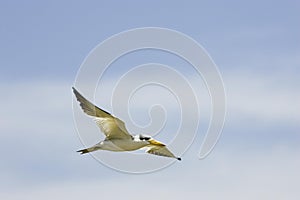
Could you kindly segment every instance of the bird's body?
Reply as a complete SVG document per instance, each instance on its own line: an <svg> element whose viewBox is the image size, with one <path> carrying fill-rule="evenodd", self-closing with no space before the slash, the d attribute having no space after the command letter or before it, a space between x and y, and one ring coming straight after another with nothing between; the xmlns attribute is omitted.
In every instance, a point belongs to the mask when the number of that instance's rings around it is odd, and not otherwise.
<svg viewBox="0 0 300 200"><path fill-rule="evenodd" d="M130 139L126 140L120 139L111 139L109 140L105 140L100 142L93 146L93 147L97 148L94 150L100 150L117 151L132 151L137 150L144 147L148 145L149 143L145 141L135 141Z"/></svg>
<svg viewBox="0 0 300 200"><path fill-rule="evenodd" d="M166 145L153 139L151 136L143 135L142 134L133 136L129 134L125 126L125 123L119 119L113 116L109 113L105 111L94 105L86 99L73 87L73 91L77 99L80 103L80 105L84 112L90 116L94 117L95 121L102 131L106 136L105 140L102 141L91 147L77 151L83 154L88 153L99 150L118 151L132 151L144 148L148 149L146 152L151 154L169 157L175 158L181 161L181 158L174 156L174 154L167 149Z"/></svg>

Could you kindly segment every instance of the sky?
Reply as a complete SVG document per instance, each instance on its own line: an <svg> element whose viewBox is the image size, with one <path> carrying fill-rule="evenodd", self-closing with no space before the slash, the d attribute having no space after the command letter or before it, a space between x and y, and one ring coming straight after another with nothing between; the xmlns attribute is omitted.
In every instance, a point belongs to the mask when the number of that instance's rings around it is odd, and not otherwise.
<svg viewBox="0 0 300 200"><path fill-rule="evenodd" d="M0 86L1 92L0 133L1 149L0 178L0 199L61 199L110 198L151 199L155 197L175 200L189 197L207 199L299 199L300 161L300 103L299 80L300 68L300 26L299 2L295 1L192 1L185 2L175 1L153 1L148 2L134 1L44 1L0 1ZM209 112L208 94L202 81L195 77L187 64L165 53L147 50L119 59L107 72L106 77L98 86L95 102L110 111L111 107L104 94L109 93L112 84L119 80L121 75L135 65L156 61L168 64L181 72L192 85L200 85L195 90L202 118L195 139L190 147L182 156L182 162L176 162L168 167L151 173L137 174L119 172L100 163L91 156L81 156L75 152L83 146L79 138L73 114L73 98L71 88L74 84L79 68L90 51L101 42L119 32L142 27L159 27L177 30L189 36L203 46L218 67L226 89L227 105L226 121L219 141L209 156L202 160L198 159L199 150L208 126ZM152 103L147 96L137 93L130 107L133 121L142 126L147 125L150 117L144 114ZM174 96L157 90L154 100L166 105L166 125L164 131L172 131L180 118L176 117L173 105L177 105ZM81 113L88 124L86 134L95 140L103 138L91 120ZM160 140L169 142L170 138L159 135ZM130 121L128 130L137 130ZM144 155L150 159L155 159L150 155ZM162 163L164 158L158 158Z"/></svg>

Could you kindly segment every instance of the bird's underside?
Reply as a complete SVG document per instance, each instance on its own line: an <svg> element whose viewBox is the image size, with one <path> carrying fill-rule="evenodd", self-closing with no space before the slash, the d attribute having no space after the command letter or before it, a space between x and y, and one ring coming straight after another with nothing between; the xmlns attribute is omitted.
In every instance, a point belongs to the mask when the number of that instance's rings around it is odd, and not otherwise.
<svg viewBox="0 0 300 200"><path fill-rule="evenodd" d="M100 142L93 146L89 148L84 149L77 151L84 154L99 150L118 151L132 151L137 150L143 148L147 148L146 152L155 155L169 157L181 160L181 158L175 156L166 146L166 145L153 139L152 137L143 135L137 135L133 136L129 134L123 121L115 117L108 112L101 109L93 104L85 98L73 87L72 88L77 100L80 104L81 107L86 114L92 117L98 126L105 135L105 140Z"/></svg>

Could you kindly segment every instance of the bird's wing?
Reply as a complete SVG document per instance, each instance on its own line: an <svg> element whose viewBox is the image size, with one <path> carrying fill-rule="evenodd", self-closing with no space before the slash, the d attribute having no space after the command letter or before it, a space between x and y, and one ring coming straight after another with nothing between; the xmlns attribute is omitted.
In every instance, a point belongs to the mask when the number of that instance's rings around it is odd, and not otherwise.
<svg viewBox="0 0 300 200"><path fill-rule="evenodd" d="M107 139L131 139L132 137L128 132L123 121L111 115L109 112L105 111L98 107L93 104L85 98L73 87L73 91L77 99L80 103L80 105L84 112L88 115L94 117L94 119L97 124L100 128L103 133L105 134Z"/></svg>
<svg viewBox="0 0 300 200"><path fill-rule="evenodd" d="M128 132L126 129L124 122L119 119L112 116L113 117L107 118L97 117L94 119L97 124L100 128L103 133L105 134L107 139L132 139L132 137Z"/></svg>
<svg viewBox="0 0 300 200"><path fill-rule="evenodd" d="M181 158L177 157L164 145L149 145L148 148L149 149L145 152L152 154L160 156L170 157L172 158L176 158L177 160L181 160Z"/></svg>

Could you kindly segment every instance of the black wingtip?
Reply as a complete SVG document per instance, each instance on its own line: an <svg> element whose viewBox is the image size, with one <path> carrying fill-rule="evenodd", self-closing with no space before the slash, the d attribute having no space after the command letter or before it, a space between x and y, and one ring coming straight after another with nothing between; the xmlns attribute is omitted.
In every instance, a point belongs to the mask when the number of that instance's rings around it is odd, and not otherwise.
<svg viewBox="0 0 300 200"><path fill-rule="evenodd" d="M179 157L176 159L179 161L183 160Z"/></svg>
<svg viewBox="0 0 300 200"><path fill-rule="evenodd" d="M72 88L73 92L77 92L77 90L73 85Z"/></svg>

